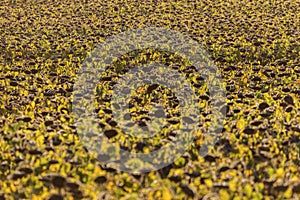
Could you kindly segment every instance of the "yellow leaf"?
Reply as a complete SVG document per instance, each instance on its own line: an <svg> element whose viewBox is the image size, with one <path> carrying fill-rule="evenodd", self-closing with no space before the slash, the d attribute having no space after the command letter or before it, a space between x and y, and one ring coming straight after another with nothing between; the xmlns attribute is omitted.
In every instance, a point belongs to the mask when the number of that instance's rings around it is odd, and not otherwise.
<svg viewBox="0 0 300 200"><path fill-rule="evenodd" d="M247 78L245 78L247 77L243 78L243 83L246 84L247 84Z"/></svg>
<svg viewBox="0 0 300 200"><path fill-rule="evenodd" d="M230 200L230 196L226 190L222 189L219 191L219 196L222 197L222 200Z"/></svg>
<svg viewBox="0 0 300 200"><path fill-rule="evenodd" d="M44 143L44 137L45 136L41 135L36 138L36 142L38 146L42 146Z"/></svg>
<svg viewBox="0 0 300 200"><path fill-rule="evenodd" d="M252 186L250 184L246 184L244 188L245 190L245 194L246 194L248 198L250 198L252 193Z"/></svg>
<svg viewBox="0 0 300 200"><path fill-rule="evenodd" d="M205 183L208 187L212 187L213 185L213 183L211 179L207 179L204 181Z"/></svg>
<svg viewBox="0 0 300 200"><path fill-rule="evenodd" d="M236 181L234 180L233 180L229 182L229 187L230 191L234 191L232 192L236 191L237 187Z"/></svg>
<svg viewBox="0 0 300 200"><path fill-rule="evenodd" d="M280 168L276 170L276 173L277 177L283 178L284 176L284 169L282 168Z"/></svg>
<svg viewBox="0 0 300 200"><path fill-rule="evenodd" d="M10 185L10 188L12 192L16 192L17 189L13 183Z"/></svg>
<svg viewBox="0 0 300 200"><path fill-rule="evenodd" d="M34 108L35 108L35 102L33 100L31 103L31 107Z"/></svg>
<svg viewBox="0 0 300 200"><path fill-rule="evenodd" d="M28 114L31 119L34 119L35 118L34 113L35 112L29 112Z"/></svg>
<svg viewBox="0 0 300 200"><path fill-rule="evenodd" d="M242 118L237 122L236 126L239 130L243 130L244 129L246 125L246 120L245 122L244 118Z"/></svg>
<svg viewBox="0 0 300 200"><path fill-rule="evenodd" d="M263 191L264 187L264 183L259 183L257 184L256 184L258 188L259 191Z"/></svg>
<svg viewBox="0 0 300 200"><path fill-rule="evenodd" d="M293 196L292 195L293 192L291 187L289 187L284 193L284 197L288 199L289 199Z"/></svg>
<svg viewBox="0 0 300 200"><path fill-rule="evenodd" d="M165 187L163 190L162 195L162 199L167 200L171 200L172 199L172 195L169 189Z"/></svg>

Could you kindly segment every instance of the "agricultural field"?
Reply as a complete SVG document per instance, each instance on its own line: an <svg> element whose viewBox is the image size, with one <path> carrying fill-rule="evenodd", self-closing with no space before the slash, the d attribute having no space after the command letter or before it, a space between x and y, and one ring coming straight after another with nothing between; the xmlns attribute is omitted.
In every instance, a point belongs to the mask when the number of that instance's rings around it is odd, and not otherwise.
<svg viewBox="0 0 300 200"><path fill-rule="evenodd" d="M242 0L168 1L150 0L146 1L72 0L0 0L0 199L47 199L51 200L70 199L118 199L122 200L149 199L200 199L204 200L275 199L300 199L300 0ZM146 141L134 137L135 132L130 136L123 134L112 114L113 110L110 97L113 93L113 85L135 65L159 62L178 70L190 81L199 100L200 114L193 119L186 117L186 121L199 121L200 125L191 144L181 156L162 168L141 173L126 172L104 164L105 156L98 156L88 151L80 136L74 115L74 86L78 80L78 73L93 49L114 35L144 27L159 27L176 31L185 35L202 45L220 72L226 99L219 109L226 115L213 146L204 157L199 154L199 149L210 136L206 134L211 124L210 110L212 97L199 73L183 57L156 49L143 49L122 55L110 65L95 89L96 113L103 131L97 134L106 136L110 142L121 143L123 149L137 153L155 151L173 138L173 130L182 119L177 98L170 89L157 85L145 85L132 94L129 111L132 120L138 124L143 124L153 103L163 99L168 118L167 125L161 133Z"/></svg>

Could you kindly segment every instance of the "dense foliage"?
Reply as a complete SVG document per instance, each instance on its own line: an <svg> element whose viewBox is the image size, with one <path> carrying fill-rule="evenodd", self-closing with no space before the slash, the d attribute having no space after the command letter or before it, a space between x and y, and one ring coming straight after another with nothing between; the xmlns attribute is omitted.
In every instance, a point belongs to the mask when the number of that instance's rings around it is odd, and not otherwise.
<svg viewBox="0 0 300 200"><path fill-rule="evenodd" d="M237 1L233 0L203 1L150 1L70 0L61 1L39 0L15 1L1 0L0 5L0 73L0 199L172 199L298 199L300 192L300 100L300 2L296 0L249 0ZM76 132L72 114L72 92L77 72L88 53L98 44L106 40L110 36L127 30L147 26L154 26L168 28L185 34L202 44L221 71L226 88L227 104L224 108L227 112L224 128L213 151L203 158L198 155L198 147L203 143L203 134L199 132L189 150L172 164L162 169L144 174L132 174L118 171L103 165L92 155L86 151ZM143 51L131 56L123 56L127 63L143 61ZM106 108L98 113L106 116L108 126L114 128L115 122L109 118L111 111ZM199 117L203 122L203 133L209 121L209 115L204 109ZM200 98L204 106L210 97L199 89ZM171 92L163 88L156 88L161 97L165 97ZM156 60L163 60L170 55L156 51ZM131 111L138 121L140 117L139 108ZM141 88L140 94L144 93L149 88ZM142 150L151 144L142 144ZM130 144L129 148L136 148L135 144ZM193 73L187 69L186 74ZM146 106L146 101L141 105Z"/></svg>

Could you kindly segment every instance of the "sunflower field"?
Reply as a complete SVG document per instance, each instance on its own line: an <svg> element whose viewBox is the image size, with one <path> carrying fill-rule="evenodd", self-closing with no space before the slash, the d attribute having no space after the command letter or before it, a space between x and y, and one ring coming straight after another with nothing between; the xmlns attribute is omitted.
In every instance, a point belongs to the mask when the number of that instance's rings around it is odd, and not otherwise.
<svg viewBox="0 0 300 200"><path fill-rule="evenodd" d="M150 0L144 1L126 0L0 0L0 200L9 199L55 200L68 199L117 199L124 200L147 199L200 199L204 200L283 199L300 199L300 0L294 0L189 0L185 1L173 0ZM201 124L200 131L196 133L192 143L180 157L161 169L143 173L132 173L121 171L101 163L105 156L98 157L88 151L77 132L72 105L77 74L91 51L112 36L127 31L145 27L160 27L180 32L201 44L220 71L226 94L226 103L219 108L226 113L223 126L212 150L206 156L200 156L198 150L206 139L205 135L211 120L209 110L211 98L204 81L186 61L176 55L153 49L145 49L123 55L111 65L96 88L97 96L96 110L103 133L112 142L123 141L123 148L135 152L148 152L159 148L173 138L172 130L181 120L178 101L170 89L156 84L139 88L131 96L129 113L134 122L142 126L149 118L149 112L153 107L152 102L163 102L169 125L164 128L160 134L146 141L122 134L118 125L118 121L114 119L110 97L113 93L112 86L118 81L117 77L129 71L133 65L144 64L150 61L161 62L181 71L188 80L193 83L195 93L199 96L200 114L195 119L185 118L186 122L198 120ZM165 115L157 109L156 116Z"/></svg>

